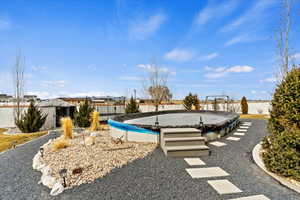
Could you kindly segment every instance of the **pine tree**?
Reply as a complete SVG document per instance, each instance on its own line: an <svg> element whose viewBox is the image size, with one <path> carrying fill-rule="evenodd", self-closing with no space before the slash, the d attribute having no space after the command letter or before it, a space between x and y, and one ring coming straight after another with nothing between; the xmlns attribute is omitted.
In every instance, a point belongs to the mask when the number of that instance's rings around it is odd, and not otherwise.
<svg viewBox="0 0 300 200"><path fill-rule="evenodd" d="M25 113L21 115L20 120L16 119L16 126L24 133L31 133L39 131L40 129L44 124L46 120L47 116L46 114L42 114L42 113L39 108L38 109L34 102L35 101L31 101L28 109Z"/></svg>
<svg viewBox="0 0 300 200"><path fill-rule="evenodd" d="M191 111L192 109L193 104L194 102L194 98L192 93L190 93L184 98L183 103L183 105L186 110Z"/></svg>
<svg viewBox="0 0 300 200"><path fill-rule="evenodd" d="M248 114L248 105L247 100L245 96L243 96L241 102L242 114Z"/></svg>
<svg viewBox="0 0 300 200"><path fill-rule="evenodd" d="M187 111L188 109L190 112L193 108L193 106L195 110L200 110L201 106L200 108L200 101L197 94L193 95L192 93L189 93L185 98L183 101L183 105Z"/></svg>
<svg viewBox="0 0 300 200"><path fill-rule="evenodd" d="M126 106L125 111L126 114L133 113L137 113L141 112L139 110L139 106L136 101L132 96L129 102Z"/></svg>
<svg viewBox="0 0 300 200"><path fill-rule="evenodd" d="M264 139L263 144L264 152L262 156L266 167L271 171L287 177L291 177L299 181L300 181L300 117L300 67L292 69L290 72L289 71L282 82L278 85L273 97L272 104L272 109L270 112L270 118L268 123L268 127L270 135Z"/></svg>
<svg viewBox="0 0 300 200"><path fill-rule="evenodd" d="M94 109L90 104L87 98L86 98L84 102L85 103L81 103L78 111L75 112L75 124L79 127L89 127L91 124L91 120L90 120L92 112L94 111Z"/></svg>

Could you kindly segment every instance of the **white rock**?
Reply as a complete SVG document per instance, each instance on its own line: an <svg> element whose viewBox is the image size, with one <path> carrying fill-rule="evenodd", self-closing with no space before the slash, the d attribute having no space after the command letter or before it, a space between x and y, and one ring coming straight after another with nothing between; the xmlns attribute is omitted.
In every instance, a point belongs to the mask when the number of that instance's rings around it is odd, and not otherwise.
<svg viewBox="0 0 300 200"><path fill-rule="evenodd" d="M50 188L52 188L56 182L56 179L53 177L49 175L45 175L43 174L41 178L41 180L42 184Z"/></svg>
<svg viewBox="0 0 300 200"><path fill-rule="evenodd" d="M39 171L44 167L46 166L40 161L40 159L41 155L39 151L34 157L33 159L33 163L32 165L33 169L35 169Z"/></svg>
<svg viewBox="0 0 300 200"><path fill-rule="evenodd" d="M59 182L57 182L54 184L50 193L51 196L55 196L63 192L64 190L64 188L62 184L58 181Z"/></svg>
<svg viewBox="0 0 300 200"><path fill-rule="evenodd" d="M52 170L49 166L45 166L45 167L41 169L42 174L45 175L51 175L52 174Z"/></svg>
<svg viewBox="0 0 300 200"><path fill-rule="evenodd" d="M52 141L52 139L51 139L46 143L41 146L42 148L43 146L43 148L50 144Z"/></svg>
<svg viewBox="0 0 300 200"><path fill-rule="evenodd" d="M95 137L99 136L100 135L99 132L92 132L90 135L90 136Z"/></svg>

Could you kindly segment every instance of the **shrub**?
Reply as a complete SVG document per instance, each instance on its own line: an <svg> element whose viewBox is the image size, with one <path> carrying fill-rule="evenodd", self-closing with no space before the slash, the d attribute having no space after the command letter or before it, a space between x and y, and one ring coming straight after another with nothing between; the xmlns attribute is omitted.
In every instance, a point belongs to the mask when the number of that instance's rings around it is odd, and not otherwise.
<svg viewBox="0 0 300 200"><path fill-rule="evenodd" d="M140 112L139 110L139 106L135 99L132 97L131 98L129 102L126 106L125 111L126 114L132 113L136 113Z"/></svg>
<svg viewBox="0 0 300 200"><path fill-rule="evenodd" d="M91 131L96 131L100 129L100 123L99 114L100 116L99 112L95 111L94 110L91 117L92 117L91 129L90 127Z"/></svg>
<svg viewBox="0 0 300 200"><path fill-rule="evenodd" d="M248 114L248 105L247 100L245 96L243 96L241 102L242 115L243 114Z"/></svg>
<svg viewBox="0 0 300 200"><path fill-rule="evenodd" d="M201 106L200 108L200 101L197 95L196 94L194 95L191 93L190 93L184 98L183 103L183 105L185 109L191 111L193 108L193 106L195 110L200 110Z"/></svg>
<svg viewBox="0 0 300 200"><path fill-rule="evenodd" d="M52 149L55 151L61 149L69 147L71 145L69 140L64 138L65 137L60 137L62 138L59 138L54 141L53 141L52 145Z"/></svg>
<svg viewBox="0 0 300 200"><path fill-rule="evenodd" d="M64 138L67 139L72 139L73 137L73 125L72 121L70 117L64 117L66 118L62 118L61 121L62 126L64 134Z"/></svg>
<svg viewBox="0 0 300 200"><path fill-rule="evenodd" d="M90 104L87 98L84 102L85 103L80 104L79 110L75 112L75 124L80 127L90 127L91 123L90 118L92 113L94 109Z"/></svg>
<svg viewBox="0 0 300 200"><path fill-rule="evenodd" d="M18 121L16 118L16 126L24 133L29 133L38 132L40 129L44 124L46 120L47 116L46 114L42 114L42 113L37 107L34 103L34 101L31 101L28 109L24 114L23 113Z"/></svg>
<svg viewBox="0 0 300 200"><path fill-rule="evenodd" d="M299 181L300 179L300 113L300 68L294 68L288 73L283 81L278 85L273 97L272 104L272 109L270 112L270 118L268 124L270 135L265 138L263 144L264 151L263 155L263 159L267 168L271 171L287 177L291 177Z"/></svg>

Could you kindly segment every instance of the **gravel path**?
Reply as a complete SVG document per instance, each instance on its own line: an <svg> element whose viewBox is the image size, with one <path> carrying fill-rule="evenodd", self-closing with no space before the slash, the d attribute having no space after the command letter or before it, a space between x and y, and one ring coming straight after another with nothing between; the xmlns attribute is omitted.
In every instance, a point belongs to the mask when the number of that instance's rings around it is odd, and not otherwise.
<svg viewBox="0 0 300 200"><path fill-rule="evenodd" d="M267 175L252 162L251 155L252 148L264 137L266 123L262 120L246 120L254 122L245 135L241 137L241 141L229 141L224 138L220 140L228 145L221 147L210 146L212 150L212 156L200 158L206 163L206 167L220 167L231 175L225 178L241 189L242 193L226 195L219 195L207 182L207 180L216 180L221 178L197 179L192 179L190 175L184 170L191 167L181 158L166 158L160 149L155 150L151 155L142 159L136 161L120 169L115 169L108 175L101 179L96 180L93 184L84 184L75 189L68 190L56 197L49 197L49 189L43 186L37 184L40 177L40 173L32 170L32 157L38 150L39 146L46 142L51 136L47 136L27 144L13 151L9 151L0 155L0 185L1 189L0 196L0 200L37 199L41 200L46 199L198 199L209 200L228 199L262 194L273 200L300 200L300 195L286 188L278 183Z"/></svg>

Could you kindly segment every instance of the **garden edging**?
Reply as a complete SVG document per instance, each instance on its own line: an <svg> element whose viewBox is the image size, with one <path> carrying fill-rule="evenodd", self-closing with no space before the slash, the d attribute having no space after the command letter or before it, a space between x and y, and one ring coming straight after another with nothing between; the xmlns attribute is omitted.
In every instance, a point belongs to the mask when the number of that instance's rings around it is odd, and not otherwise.
<svg viewBox="0 0 300 200"><path fill-rule="evenodd" d="M258 166L270 176L283 185L299 193L300 193L300 185L297 185L292 183L284 178L279 176L274 173L271 172L267 170L264 164L262 158L261 160L260 154L262 147L261 142L254 147L252 151L252 155L253 159L257 166Z"/></svg>

